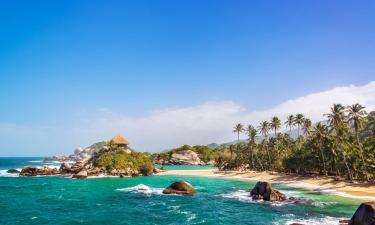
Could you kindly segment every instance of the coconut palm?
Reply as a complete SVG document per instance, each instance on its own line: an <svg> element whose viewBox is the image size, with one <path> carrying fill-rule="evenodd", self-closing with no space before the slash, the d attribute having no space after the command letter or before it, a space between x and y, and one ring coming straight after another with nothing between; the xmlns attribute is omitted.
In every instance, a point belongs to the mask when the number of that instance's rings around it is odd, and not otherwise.
<svg viewBox="0 0 375 225"><path fill-rule="evenodd" d="M304 119L302 126L302 128L304 132L305 135L310 135L311 131L312 123L310 119L306 118L307 119Z"/></svg>
<svg viewBox="0 0 375 225"><path fill-rule="evenodd" d="M349 179L351 181L353 180L352 173L346 158L346 154L344 150L343 149L343 145L345 134L346 136L345 130L346 126L345 121L346 116L345 115L345 107L340 104L335 104L330 108L330 113L324 115L328 117L328 119L331 129L335 134L335 137L333 141L336 143L335 145L341 153L342 154L344 163L348 173Z"/></svg>
<svg viewBox="0 0 375 225"><path fill-rule="evenodd" d="M257 135L257 131L252 125L248 125L246 131L248 138L249 143L248 143L250 150L250 158L253 169L255 164L254 161L254 151L255 139Z"/></svg>
<svg viewBox="0 0 375 225"><path fill-rule="evenodd" d="M278 117L274 117L271 119L271 123L269 124L271 129L275 130L274 131L275 137L276 139L277 134L277 130L281 128L281 122L279 118Z"/></svg>
<svg viewBox="0 0 375 225"><path fill-rule="evenodd" d="M294 119L294 124L297 125L298 134L297 136L299 139L300 135L300 128L304 121L304 115L300 113L296 115Z"/></svg>
<svg viewBox="0 0 375 225"><path fill-rule="evenodd" d="M327 126L324 125L319 122L313 129L312 132L313 137L317 140L319 148L321 155L323 167L324 174L327 176L328 174L326 168L325 159L322 147L324 142L327 140L329 133Z"/></svg>
<svg viewBox="0 0 375 225"><path fill-rule="evenodd" d="M262 121L260 125L258 127L259 132L264 136L264 141L263 143L265 146L267 154L268 155L269 165L271 165L271 160L270 153L269 153L267 145L268 145L268 136L270 129L270 125L268 121Z"/></svg>
<svg viewBox="0 0 375 225"><path fill-rule="evenodd" d="M239 134L240 136L240 133L244 131L244 128L242 124L241 123L237 123L239 124L236 124L233 130L234 133L237 133L237 145L239 145L240 141Z"/></svg>
<svg viewBox="0 0 375 225"><path fill-rule="evenodd" d="M292 114L288 116L286 121L285 124L288 128L289 126L289 134L291 134L291 130L293 126L294 128L295 122L294 124L295 120L294 115L293 116Z"/></svg>
<svg viewBox="0 0 375 225"><path fill-rule="evenodd" d="M363 127L364 123L367 112L363 109L365 109L365 107L357 103L347 107L348 117L348 122L352 124L354 128L356 137L356 140L359 147L361 159L362 161L362 168L365 175L367 182L369 180L366 163L364 159L362 146L360 142L359 135L359 130L364 128Z"/></svg>
<svg viewBox="0 0 375 225"><path fill-rule="evenodd" d="M274 130L275 141L274 148L274 152L276 152L278 156L279 155L278 148L278 147L277 130L281 128L281 122L279 118L275 116L271 119L270 128Z"/></svg>

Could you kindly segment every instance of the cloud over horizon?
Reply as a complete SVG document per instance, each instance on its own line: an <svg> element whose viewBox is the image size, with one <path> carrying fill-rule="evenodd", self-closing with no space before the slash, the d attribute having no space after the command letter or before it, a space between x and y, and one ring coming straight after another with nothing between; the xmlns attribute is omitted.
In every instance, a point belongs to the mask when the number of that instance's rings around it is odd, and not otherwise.
<svg viewBox="0 0 375 225"><path fill-rule="evenodd" d="M186 107L175 107L155 110L143 116L133 116L110 109L102 109L82 115L78 122L61 127L33 128L8 124L0 124L0 137L4 140L8 137L12 140L25 136L25 146L31 146L35 148L49 148L53 151L60 151L59 147L63 146L65 154L71 152L76 145L84 146L96 141L107 139L116 134L123 134L137 150L154 152L178 146L184 144L208 144L214 142L221 143L231 141L235 138L232 132L232 128L235 123L251 124L256 126L263 120L268 120L273 116L277 116L284 121L288 114L302 113L314 122L324 120L323 114L328 112L332 104L340 103L345 105L359 103L366 106L367 111L375 110L375 80L367 84L359 86L352 85L334 88L330 90L310 94L283 102L267 110L253 111L248 110L239 104L231 101L222 101L206 102L198 105ZM4 150L4 142L0 146Z"/></svg>

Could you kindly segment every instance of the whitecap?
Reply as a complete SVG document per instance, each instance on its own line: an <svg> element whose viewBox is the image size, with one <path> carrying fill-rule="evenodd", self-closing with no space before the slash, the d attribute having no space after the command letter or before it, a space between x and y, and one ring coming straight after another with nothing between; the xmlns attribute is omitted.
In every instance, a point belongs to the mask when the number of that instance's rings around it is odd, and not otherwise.
<svg viewBox="0 0 375 225"><path fill-rule="evenodd" d="M132 187L117 189L119 191L126 192L137 193L141 193L147 195L161 195L163 190L163 188L156 188L150 187L146 185L142 184L140 184L133 187Z"/></svg>
<svg viewBox="0 0 375 225"><path fill-rule="evenodd" d="M228 193L222 194L219 196L226 198L230 198L238 200L244 202L254 202L254 201L250 195L251 194L247 191L243 190L235 190L235 191Z"/></svg>
<svg viewBox="0 0 375 225"><path fill-rule="evenodd" d="M337 225L341 219L342 220L346 219L348 218L340 218L327 216L325 217L320 218L302 219L289 219L285 221L282 220L273 224L278 225L284 224L287 225L294 223L297 223L313 225L323 225L321 224L328 225Z"/></svg>

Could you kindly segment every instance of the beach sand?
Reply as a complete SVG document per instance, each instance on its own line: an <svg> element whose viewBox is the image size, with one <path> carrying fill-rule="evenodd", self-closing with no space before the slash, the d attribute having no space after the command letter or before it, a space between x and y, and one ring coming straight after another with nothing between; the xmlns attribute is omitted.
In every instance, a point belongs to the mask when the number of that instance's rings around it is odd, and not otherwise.
<svg viewBox="0 0 375 225"><path fill-rule="evenodd" d="M302 176L271 172L257 172L253 171L249 172L229 171L207 170L168 170L160 173L157 175L188 175L197 176L218 177L248 181L267 181L276 184L280 184L291 187L305 189L322 193L341 196L346 198L359 199L367 201L375 201L375 184L356 183L352 183L345 181L337 181L332 178L330 178L319 176Z"/></svg>

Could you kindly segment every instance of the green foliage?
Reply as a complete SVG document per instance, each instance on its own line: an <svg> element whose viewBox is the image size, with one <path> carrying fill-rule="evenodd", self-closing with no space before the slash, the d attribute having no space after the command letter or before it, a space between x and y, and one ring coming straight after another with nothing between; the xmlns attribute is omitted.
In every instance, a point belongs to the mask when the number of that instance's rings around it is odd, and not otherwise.
<svg viewBox="0 0 375 225"><path fill-rule="evenodd" d="M123 150L119 149L117 150L108 152L101 155L96 158L94 164L95 166L100 167L106 168L107 170L112 169L125 169L130 168L139 171L144 175L150 175L154 168L153 163L151 157L143 153L139 153L135 152L128 153Z"/></svg>
<svg viewBox="0 0 375 225"><path fill-rule="evenodd" d="M331 175L350 179L367 180L375 180L375 112L366 113L363 106L356 104L349 106L345 106L338 104L334 104L331 108L330 113L326 114L328 125L321 123L313 125L311 121L302 114L291 115L286 118L285 124L289 130L293 127L297 127L299 136L295 140L285 133L276 133L282 123L277 117L273 117L270 122L266 121L262 121L258 127L258 131L264 138L260 143L255 141L256 133L253 126L249 125L245 132L248 137L248 143L241 142L237 145L222 146L214 150L217 154L215 165L221 169L225 170L240 169L244 168L254 170L263 171L268 170L291 173ZM275 134L272 138L268 138L269 130L273 130Z"/></svg>

